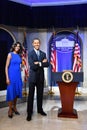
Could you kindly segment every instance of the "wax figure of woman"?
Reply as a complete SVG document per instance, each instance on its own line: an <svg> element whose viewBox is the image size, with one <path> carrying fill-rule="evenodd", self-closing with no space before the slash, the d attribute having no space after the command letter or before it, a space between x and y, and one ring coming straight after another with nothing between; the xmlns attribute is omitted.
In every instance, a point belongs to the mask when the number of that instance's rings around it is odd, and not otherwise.
<svg viewBox="0 0 87 130"><path fill-rule="evenodd" d="M8 113L8 117L11 118L13 117L13 113L17 114L15 115L20 115L20 114L17 110L16 104L17 102L17 98L22 98L22 86L23 86L21 74L21 68L22 58L21 60L22 47L20 42L17 42L13 44L11 49L9 53L8 54L6 62L5 71L6 76L7 90L6 100L8 103L9 108Z"/></svg>

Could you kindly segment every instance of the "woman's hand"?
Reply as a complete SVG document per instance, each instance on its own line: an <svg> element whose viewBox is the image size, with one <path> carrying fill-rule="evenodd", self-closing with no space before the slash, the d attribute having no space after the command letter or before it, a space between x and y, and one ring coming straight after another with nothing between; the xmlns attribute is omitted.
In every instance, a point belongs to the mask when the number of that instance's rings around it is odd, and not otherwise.
<svg viewBox="0 0 87 130"><path fill-rule="evenodd" d="M6 81L7 86L8 85L10 84L10 80L8 78Z"/></svg>

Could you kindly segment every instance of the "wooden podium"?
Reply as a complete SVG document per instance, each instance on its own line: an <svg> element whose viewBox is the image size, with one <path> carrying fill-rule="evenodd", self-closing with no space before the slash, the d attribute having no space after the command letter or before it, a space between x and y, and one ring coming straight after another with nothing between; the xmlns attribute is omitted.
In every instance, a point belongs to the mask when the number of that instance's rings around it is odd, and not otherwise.
<svg viewBox="0 0 87 130"><path fill-rule="evenodd" d="M57 81L59 87L60 95L61 102L62 106L62 108L59 108L58 113L58 117L74 118L78 118L78 116L77 112L73 107L74 101L75 91L78 84L78 83L83 81L83 72L75 73L76 72L71 72L73 77L72 81L71 82L67 82L63 81L62 76L64 72L60 72L54 73L52 71L52 79L53 81Z"/></svg>
<svg viewBox="0 0 87 130"><path fill-rule="evenodd" d="M61 100L62 108L61 107L58 111L58 117L67 117L71 118L69 117L73 118L77 118L78 116L77 115L77 111L74 109L73 108L74 101L75 91L78 84L78 82L65 83L63 82L58 82L58 84L60 92L60 96Z"/></svg>

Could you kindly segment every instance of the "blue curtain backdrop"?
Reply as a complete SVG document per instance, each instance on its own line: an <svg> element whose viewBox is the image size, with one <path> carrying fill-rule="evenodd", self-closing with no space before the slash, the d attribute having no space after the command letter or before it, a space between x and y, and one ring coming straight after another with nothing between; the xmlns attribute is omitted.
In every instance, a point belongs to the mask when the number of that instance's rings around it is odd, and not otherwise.
<svg viewBox="0 0 87 130"><path fill-rule="evenodd" d="M0 24L2 24L14 26L25 26L31 28L50 28L54 27L61 28L73 27L77 27L77 24L80 27L86 27L87 25L87 4L70 5L60 6L51 6L37 7L33 7L27 6L20 4L7 0L1 0L0 3Z"/></svg>
<svg viewBox="0 0 87 130"><path fill-rule="evenodd" d="M63 48L61 48L57 50L57 63L56 63L58 67L57 70L59 72L61 72L65 70L72 70L73 61L72 63L73 59L73 48L69 49L70 48L66 48L66 50ZM63 49L65 50L62 50Z"/></svg>

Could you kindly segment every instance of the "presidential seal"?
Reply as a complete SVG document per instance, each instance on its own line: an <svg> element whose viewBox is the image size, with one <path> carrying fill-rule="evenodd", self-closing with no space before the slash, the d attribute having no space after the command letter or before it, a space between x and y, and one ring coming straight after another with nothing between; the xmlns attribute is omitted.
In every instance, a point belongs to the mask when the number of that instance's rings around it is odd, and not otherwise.
<svg viewBox="0 0 87 130"><path fill-rule="evenodd" d="M72 72L68 71L65 71L62 75L62 79L65 83L69 83L72 82L73 78L73 76Z"/></svg>

